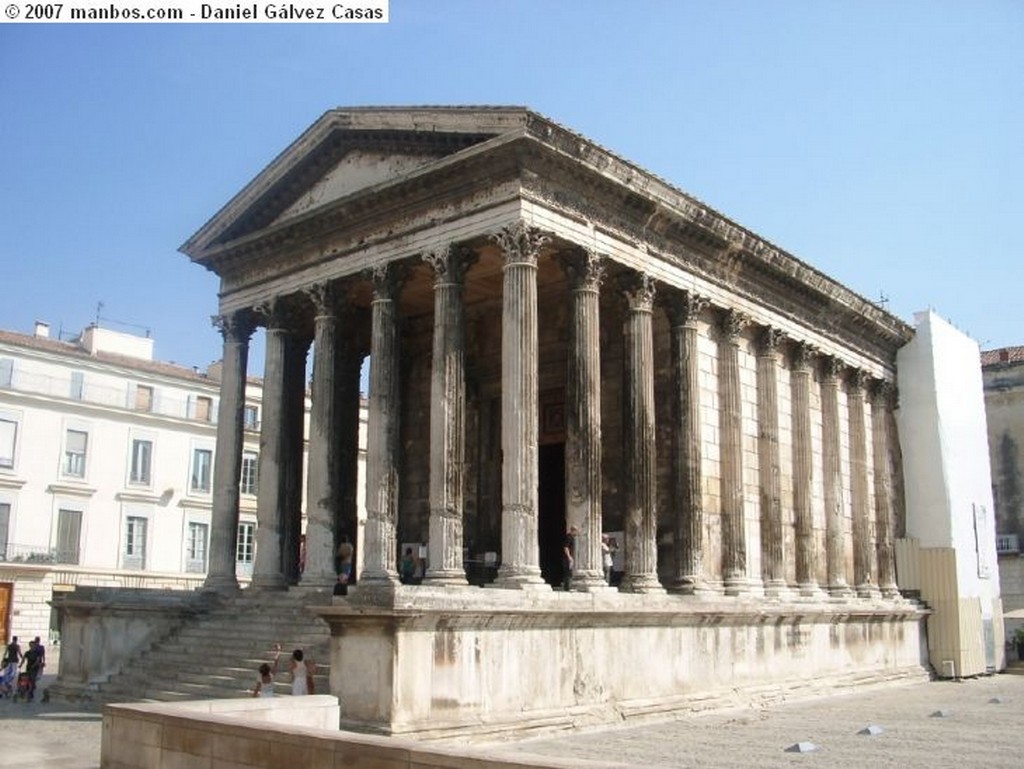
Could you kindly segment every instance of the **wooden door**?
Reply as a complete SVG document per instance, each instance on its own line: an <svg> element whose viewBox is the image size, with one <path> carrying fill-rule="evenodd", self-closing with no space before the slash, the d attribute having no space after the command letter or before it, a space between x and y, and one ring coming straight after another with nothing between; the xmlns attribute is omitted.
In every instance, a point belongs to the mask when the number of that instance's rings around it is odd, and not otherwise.
<svg viewBox="0 0 1024 769"><path fill-rule="evenodd" d="M13 583L8 582L0 583L0 638L5 644L10 641L11 621L11 613L13 593Z"/></svg>

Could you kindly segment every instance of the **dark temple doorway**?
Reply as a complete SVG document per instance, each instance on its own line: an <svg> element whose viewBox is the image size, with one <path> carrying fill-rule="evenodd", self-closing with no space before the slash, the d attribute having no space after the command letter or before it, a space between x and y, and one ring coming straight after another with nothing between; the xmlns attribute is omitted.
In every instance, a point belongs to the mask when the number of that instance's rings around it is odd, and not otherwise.
<svg viewBox="0 0 1024 769"><path fill-rule="evenodd" d="M541 574L545 582L554 586L561 584L562 576L561 554L566 530L565 491L565 443L553 443L541 445L539 449L538 504L538 527L539 555Z"/></svg>

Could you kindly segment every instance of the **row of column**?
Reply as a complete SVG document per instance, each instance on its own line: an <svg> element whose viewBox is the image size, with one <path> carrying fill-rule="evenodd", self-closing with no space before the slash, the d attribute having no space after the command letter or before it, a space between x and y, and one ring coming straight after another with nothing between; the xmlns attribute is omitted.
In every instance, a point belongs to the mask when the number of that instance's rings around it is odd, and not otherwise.
<svg viewBox="0 0 1024 769"><path fill-rule="evenodd" d="M750 590L744 520L742 418L739 353L748 318L733 310L723 312L719 338L722 564L720 589L706 564L697 320L709 302L690 292L671 292L666 303L670 323L673 379L673 470L675 574L670 587L683 592L741 594ZM513 588L541 587L538 544L538 382L537 259L548 238L520 221L494 236L504 255L502 307L502 561L496 584ZM451 245L423 255L434 271L435 317L431 389L428 583L465 584L462 562L465 417L464 273L475 256L471 251ZM567 373L566 506L568 523L578 528L575 587L585 590L605 589L601 560L601 400L599 298L605 262L597 255L580 248L561 257L570 284L571 320ZM316 310L304 584L332 583L339 467L354 465L358 426L358 357L339 354L338 296L330 283L306 291ZM309 344L289 333L284 305L278 300L256 309L268 329L258 508L258 556L252 584L278 588L289 581L286 553L297 539L301 445L295 451L296 418L301 442L302 375ZM654 280L645 274L632 274L619 284L625 300L625 573L623 591L661 592L657 571L656 457L653 340ZM394 584L398 579L395 566L398 490L399 408L397 299L404 268L390 263L372 271L372 307L363 584ZM821 384L827 585L819 586L811 507L813 475L810 420L811 347L797 341L792 347L793 510L796 534L796 587L804 595L850 595L845 570L838 392L841 363L825 355ZM875 596L874 571L885 595L896 595L892 563L892 492L889 458L891 387L878 382L872 391L872 418L876 551L872 553L864 415L866 376L858 371L848 384L855 593ZM225 342L208 586L215 589L237 587L234 572L246 360L254 313L244 312L218 319ZM777 386L781 332L763 327L757 339L758 447L761 496L761 583L768 596L785 593ZM355 371L355 419L339 416L340 404L353 402L351 372Z"/></svg>

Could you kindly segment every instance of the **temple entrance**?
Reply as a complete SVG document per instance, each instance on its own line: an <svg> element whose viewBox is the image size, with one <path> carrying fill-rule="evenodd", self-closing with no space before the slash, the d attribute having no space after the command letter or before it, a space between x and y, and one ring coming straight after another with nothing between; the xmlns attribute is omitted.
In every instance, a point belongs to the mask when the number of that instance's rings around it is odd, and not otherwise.
<svg viewBox="0 0 1024 769"><path fill-rule="evenodd" d="M565 501L565 443L552 443L539 446L538 507L538 539L541 574L544 581L553 586L560 586L562 578L561 555L566 528Z"/></svg>

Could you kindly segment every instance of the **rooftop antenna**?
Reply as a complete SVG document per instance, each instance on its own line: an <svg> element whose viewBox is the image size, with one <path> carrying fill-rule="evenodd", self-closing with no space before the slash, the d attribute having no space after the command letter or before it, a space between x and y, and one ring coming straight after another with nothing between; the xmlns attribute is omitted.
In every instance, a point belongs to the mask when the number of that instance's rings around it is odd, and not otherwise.
<svg viewBox="0 0 1024 769"><path fill-rule="evenodd" d="M101 312L105 305L101 300L97 303L96 312L95 325L98 329L100 322Z"/></svg>
<svg viewBox="0 0 1024 769"><path fill-rule="evenodd" d="M884 292L880 290L879 295L879 300L878 304L883 308L887 307L890 300L888 296Z"/></svg>

